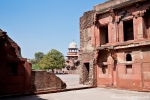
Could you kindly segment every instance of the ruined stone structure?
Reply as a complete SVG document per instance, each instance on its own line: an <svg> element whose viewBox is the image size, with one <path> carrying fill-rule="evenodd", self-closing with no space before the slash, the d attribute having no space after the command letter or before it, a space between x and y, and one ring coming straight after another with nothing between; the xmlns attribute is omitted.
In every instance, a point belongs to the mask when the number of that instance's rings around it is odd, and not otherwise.
<svg viewBox="0 0 150 100"><path fill-rule="evenodd" d="M72 74L76 74L79 73L78 68L79 63L78 58L78 50L77 45L73 40L69 45L69 49L68 47L69 52L68 52L66 57L67 57L65 64L66 68L64 69L66 69L68 73Z"/></svg>
<svg viewBox="0 0 150 100"><path fill-rule="evenodd" d="M55 74L44 71L31 71L31 65L32 64L28 63L27 59L22 57L21 54L21 50L17 43L14 42L7 34L7 33L1 30L0 31L0 97L4 95L21 94L26 93L30 93L47 90L53 90L62 89L66 88L66 84L59 78L55 75Z"/></svg>
<svg viewBox="0 0 150 100"><path fill-rule="evenodd" d="M37 91L35 92L39 91L50 90L65 89L66 88L66 84L58 77L53 73L52 73L45 71L32 71L31 76L31 91Z"/></svg>
<svg viewBox="0 0 150 100"><path fill-rule="evenodd" d="M22 93L30 91L31 81L31 64L28 63L26 58L22 58L21 54L21 50L17 43L14 42L7 34L7 33L1 30L0 31L0 95L5 95L17 93Z"/></svg>
<svg viewBox="0 0 150 100"><path fill-rule="evenodd" d="M96 5L93 10L84 13L84 14L80 19L80 51L79 55L80 65L80 83L87 84L96 85L100 87L113 87L126 89L137 90L150 90L150 1L148 0L111 0L104 3Z"/></svg>

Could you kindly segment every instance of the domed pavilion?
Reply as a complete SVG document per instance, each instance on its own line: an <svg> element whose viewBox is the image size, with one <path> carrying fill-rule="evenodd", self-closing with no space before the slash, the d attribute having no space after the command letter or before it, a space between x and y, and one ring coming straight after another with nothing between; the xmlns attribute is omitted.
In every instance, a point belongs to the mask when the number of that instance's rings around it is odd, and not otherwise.
<svg viewBox="0 0 150 100"><path fill-rule="evenodd" d="M67 56L68 61L69 60L73 59L71 60L77 60L78 58L78 54L77 56L78 50L77 45L73 40L69 45L69 49L68 47L69 53L68 51L66 58Z"/></svg>
<svg viewBox="0 0 150 100"><path fill-rule="evenodd" d="M77 73L79 72L75 70L77 70L78 63L77 65L78 59L78 50L77 45L74 41L74 39L69 45L69 49L68 47L69 52L68 52L66 57L67 57L65 65L66 65L66 69L70 72L67 73Z"/></svg>

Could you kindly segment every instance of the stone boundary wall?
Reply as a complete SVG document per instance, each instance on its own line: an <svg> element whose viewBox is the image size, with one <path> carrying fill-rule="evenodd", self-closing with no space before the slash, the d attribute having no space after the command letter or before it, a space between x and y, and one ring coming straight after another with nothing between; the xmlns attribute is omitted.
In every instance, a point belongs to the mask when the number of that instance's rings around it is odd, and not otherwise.
<svg viewBox="0 0 150 100"><path fill-rule="evenodd" d="M31 91L36 91L51 90L64 89L66 88L66 84L58 77L53 73L52 73L45 71L36 71L32 70L31 75Z"/></svg>

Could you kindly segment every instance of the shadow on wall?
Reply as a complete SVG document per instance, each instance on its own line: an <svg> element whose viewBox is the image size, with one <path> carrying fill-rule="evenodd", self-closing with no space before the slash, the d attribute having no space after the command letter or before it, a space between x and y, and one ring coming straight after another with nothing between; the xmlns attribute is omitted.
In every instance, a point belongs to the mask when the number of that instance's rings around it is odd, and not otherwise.
<svg viewBox="0 0 150 100"><path fill-rule="evenodd" d="M52 73L45 71L39 71L41 70L37 71L32 70L31 75L31 91L34 92L47 90L51 90L64 89L66 88L66 84L58 77L53 73Z"/></svg>

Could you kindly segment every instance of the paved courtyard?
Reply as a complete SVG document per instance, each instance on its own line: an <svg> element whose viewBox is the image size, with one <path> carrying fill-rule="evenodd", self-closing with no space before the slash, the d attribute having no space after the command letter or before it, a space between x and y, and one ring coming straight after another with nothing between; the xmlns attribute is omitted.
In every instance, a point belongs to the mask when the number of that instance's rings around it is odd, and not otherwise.
<svg viewBox="0 0 150 100"><path fill-rule="evenodd" d="M64 82L66 83L68 89L69 88L75 88L82 87L86 87L89 85L85 85L79 84L79 75L77 74L57 74L58 78L59 76L63 81Z"/></svg>
<svg viewBox="0 0 150 100"><path fill-rule="evenodd" d="M36 95L20 97L10 98L4 99L7 100L150 100L150 93L144 92L129 91L125 90L110 89L98 88L93 88L91 89L77 90L65 92L54 93L46 94ZM0 100L2 100L1 98Z"/></svg>

